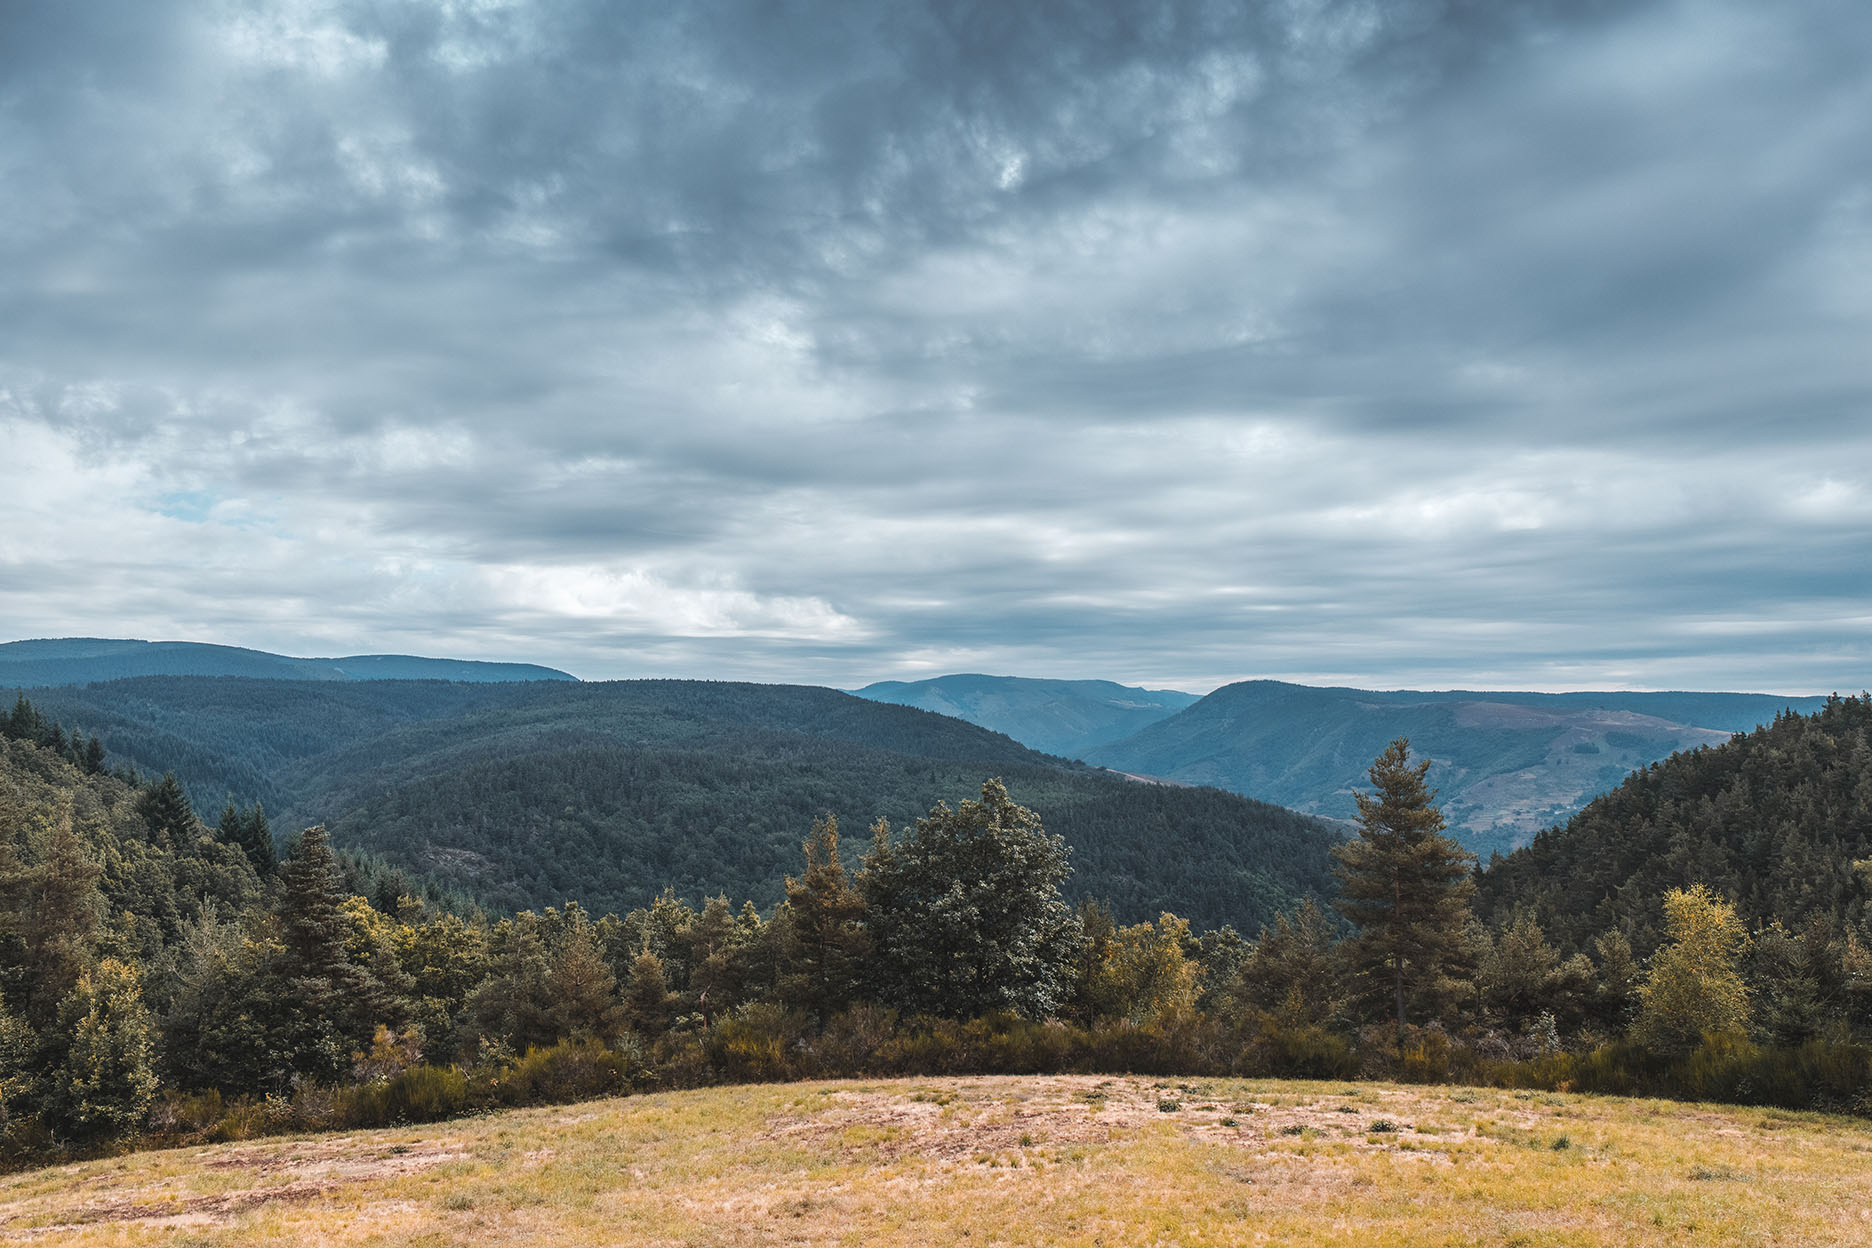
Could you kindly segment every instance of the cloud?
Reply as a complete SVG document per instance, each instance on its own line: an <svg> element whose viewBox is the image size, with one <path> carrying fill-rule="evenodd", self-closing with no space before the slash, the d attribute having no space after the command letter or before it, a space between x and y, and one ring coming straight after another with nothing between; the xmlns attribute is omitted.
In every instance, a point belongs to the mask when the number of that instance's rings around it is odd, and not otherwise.
<svg viewBox="0 0 1872 1248"><path fill-rule="evenodd" d="M1255 674L1376 684L1853 688L1865 684L1872 379L1872 166L1868 12L1854 3L1367 2L974 4L700 0L621 15L614 5L453 0L403 5L284 0L217 7L11 5L0 49L0 420L0 569L11 633L192 637L300 652L398 649L551 662L589 676L672 674L856 682L970 667L1202 687Z"/></svg>

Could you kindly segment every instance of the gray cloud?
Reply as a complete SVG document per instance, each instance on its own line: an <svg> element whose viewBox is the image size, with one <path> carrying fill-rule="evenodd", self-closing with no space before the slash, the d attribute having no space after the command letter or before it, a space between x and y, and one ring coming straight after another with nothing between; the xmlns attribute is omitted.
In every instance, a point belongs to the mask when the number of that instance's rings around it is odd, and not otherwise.
<svg viewBox="0 0 1872 1248"><path fill-rule="evenodd" d="M451 0L405 5L283 0L203 6L10 4L0 9L0 383L0 573L6 633L193 637L300 652L389 649L551 661L589 676L677 673L842 683L973 667L1204 687L1253 674L1380 684L1851 688L1866 684L1872 607L1863 554L1872 525L1872 70L1872 14L1856 3L1173 3L695 3L650 6Z"/></svg>

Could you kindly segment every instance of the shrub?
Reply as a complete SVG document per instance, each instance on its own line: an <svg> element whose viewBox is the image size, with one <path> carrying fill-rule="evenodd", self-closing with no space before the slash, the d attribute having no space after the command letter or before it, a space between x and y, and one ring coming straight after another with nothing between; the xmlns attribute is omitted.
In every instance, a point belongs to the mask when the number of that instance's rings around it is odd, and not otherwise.
<svg viewBox="0 0 1872 1248"><path fill-rule="evenodd" d="M1264 1014L1261 1025L1234 1065L1239 1073L1269 1076L1328 1079L1353 1077L1358 1071L1359 1063L1350 1040L1313 1023L1284 1023Z"/></svg>

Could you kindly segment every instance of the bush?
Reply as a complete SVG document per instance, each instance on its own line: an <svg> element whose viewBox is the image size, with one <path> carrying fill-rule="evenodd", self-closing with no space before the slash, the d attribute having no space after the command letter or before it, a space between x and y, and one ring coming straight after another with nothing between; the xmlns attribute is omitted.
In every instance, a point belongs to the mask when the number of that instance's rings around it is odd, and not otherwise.
<svg viewBox="0 0 1872 1248"><path fill-rule="evenodd" d="M726 1082L752 1082L785 1080L805 1074L796 1058L802 1051L801 1039L807 1025L804 1015L773 1004L747 1005L718 1020L703 1038L703 1048L715 1077Z"/></svg>
<svg viewBox="0 0 1872 1248"><path fill-rule="evenodd" d="M1266 1076L1327 1079L1348 1078L1357 1074L1360 1064L1349 1039L1316 1024L1284 1022L1264 1014L1255 1033L1235 1064L1238 1073Z"/></svg>

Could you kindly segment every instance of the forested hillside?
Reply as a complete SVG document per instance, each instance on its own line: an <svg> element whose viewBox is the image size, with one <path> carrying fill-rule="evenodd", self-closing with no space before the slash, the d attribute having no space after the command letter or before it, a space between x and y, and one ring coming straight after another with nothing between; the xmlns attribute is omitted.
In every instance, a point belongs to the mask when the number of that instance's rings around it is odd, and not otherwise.
<svg viewBox="0 0 1872 1248"><path fill-rule="evenodd" d="M1584 948L1600 931L1623 930L1641 954L1656 946L1663 926L1659 900L1666 889L1701 883L1734 900L1741 919L1753 929L1777 923L1797 933L1816 923L1839 931L1864 928L1872 880L1872 699L1832 699L1814 716L1786 714L1764 727L1717 746L1683 753L1637 772L1561 826L1541 833L1531 845L1494 863L1481 877L1479 909L1497 917L1528 907L1564 948Z"/></svg>
<svg viewBox="0 0 1872 1248"><path fill-rule="evenodd" d="M1123 771L1216 786L1312 814L1349 819L1354 813L1352 796L1370 759L1392 739L1405 736L1432 765L1431 774L1453 832L1468 848L1485 855L1524 844L1540 829L1561 821L1637 769L1680 750L1716 743L1771 719L1784 709L1816 710L1825 699L1719 693L1603 693L1391 692L1307 687L1272 681L1248 681L1220 688L1184 711L1086 755L1087 760Z"/></svg>
<svg viewBox="0 0 1872 1248"><path fill-rule="evenodd" d="M956 801L997 775L1074 848L1072 895L1102 898L1128 919L1174 909L1208 925L1256 926L1299 897L1323 894L1330 886L1327 852L1340 833L1289 811L1218 791L1135 783L1034 752L995 732L912 708L875 703L823 688L684 681L475 685L428 682L317 683L219 678L146 678L34 693L44 713L99 737L112 759L151 772L174 771L199 809L259 802L281 828L328 824L337 845L370 852L507 909L577 900L595 909L629 910L670 886L693 900L723 892L771 906L797 851L801 828L823 812L839 816L855 853L876 817L902 823L942 800Z"/></svg>

